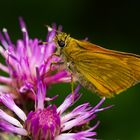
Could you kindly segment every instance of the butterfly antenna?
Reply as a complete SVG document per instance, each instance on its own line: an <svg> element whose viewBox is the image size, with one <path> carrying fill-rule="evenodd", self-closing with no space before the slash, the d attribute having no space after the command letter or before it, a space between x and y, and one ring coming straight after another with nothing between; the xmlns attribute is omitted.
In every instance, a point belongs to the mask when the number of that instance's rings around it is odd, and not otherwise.
<svg viewBox="0 0 140 140"><path fill-rule="evenodd" d="M61 33L61 31L55 29L48 25L45 25L47 28L49 32L54 31L57 33Z"/></svg>
<svg viewBox="0 0 140 140"><path fill-rule="evenodd" d="M60 31L55 29L48 25L45 25L45 28L46 26L49 32L54 31L58 34L63 32ZM54 41L49 42L45 42L41 41L37 44L40 45L46 45L53 42ZM57 37L57 36L56 35L56 37Z"/></svg>
<svg viewBox="0 0 140 140"><path fill-rule="evenodd" d="M51 42L45 42L41 41L37 44L40 45L46 45L50 43Z"/></svg>

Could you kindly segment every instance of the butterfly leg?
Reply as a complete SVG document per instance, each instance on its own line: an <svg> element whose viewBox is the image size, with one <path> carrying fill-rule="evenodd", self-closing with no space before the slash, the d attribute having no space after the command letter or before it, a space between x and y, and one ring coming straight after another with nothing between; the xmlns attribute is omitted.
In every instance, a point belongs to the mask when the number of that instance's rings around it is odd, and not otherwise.
<svg viewBox="0 0 140 140"><path fill-rule="evenodd" d="M64 62L57 62L53 61L55 62L51 62L50 66L50 70L52 70L52 66L55 65L59 65L59 66L64 64ZM60 71L60 66L59 69Z"/></svg>
<svg viewBox="0 0 140 140"><path fill-rule="evenodd" d="M74 101L75 94L74 91L74 78L72 72L71 75L71 87L72 97L73 103Z"/></svg>
<svg viewBox="0 0 140 140"><path fill-rule="evenodd" d="M67 62L67 67L70 73L71 73L70 77L71 75L71 90L73 97L72 96L73 100L74 102L74 95L75 97L74 88L74 76L72 70L72 65L73 67L72 62Z"/></svg>
<svg viewBox="0 0 140 140"><path fill-rule="evenodd" d="M52 70L52 66L55 65L61 65L65 63L61 61L62 62L58 62L52 61L50 65L50 70ZM53 56L59 57L61 56L57 53L53 53L48 59L49 62L50 58L51 60Z"/></svg>

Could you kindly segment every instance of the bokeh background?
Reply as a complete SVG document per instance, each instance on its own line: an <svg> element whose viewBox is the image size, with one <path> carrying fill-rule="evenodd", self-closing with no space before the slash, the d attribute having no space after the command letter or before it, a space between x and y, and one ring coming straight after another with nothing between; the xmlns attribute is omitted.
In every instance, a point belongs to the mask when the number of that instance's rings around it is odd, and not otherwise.
<svg viewBox="0 0 140 140"><path fill-rule="evenodd" d="M37 37L45 41L47 30L44 25L46 24L51 25L54 21L58 25L62 24L64 32L70 33L72 37L80 39L89 38L90 42L100 45L106 48L121 51L132 52L140 55L140 8L138 0L123 0L119 1L97 0L44 0L29 0L27 1L17 0L10 1L0 1L0 30L5 26L8 30L12 40L16 41L16 39L21 38L21 33L19 29L18 17L22 16L26 22L28 28L29 34L31 38ZM101 123L97 130L98 134L97 138L105 140L140 140L140 83L124 92L114 98L105 100L104 106L114 104L114 107L98 114L98 118L101 122ZM49 91L49 95L56 94L60 94L59 98L56 100L57 104L60 104L64 98L70 91L70 85L62 84L54 85ZM100 99L100 98L83 88L79 91L84 94L78 103L89 102L94 106Z"/></svg>

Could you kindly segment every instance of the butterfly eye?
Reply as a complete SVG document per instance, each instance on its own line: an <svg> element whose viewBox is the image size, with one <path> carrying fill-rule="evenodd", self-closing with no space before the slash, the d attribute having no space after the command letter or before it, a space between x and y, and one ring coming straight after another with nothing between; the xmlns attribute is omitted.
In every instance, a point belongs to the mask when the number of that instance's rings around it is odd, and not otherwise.
<svg viewBox="0 0 140 140"><path fill-rule="evenodd" d="M65 42L62 40L58 40L58 44L60 47L64 47L65 46Z"/></svg>

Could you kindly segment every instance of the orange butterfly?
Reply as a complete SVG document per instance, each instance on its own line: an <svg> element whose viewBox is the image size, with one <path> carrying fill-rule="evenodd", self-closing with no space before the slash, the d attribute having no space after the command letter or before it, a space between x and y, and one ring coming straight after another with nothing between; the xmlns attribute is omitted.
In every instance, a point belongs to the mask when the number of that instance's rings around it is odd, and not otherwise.
<svg viewBox="0 0 140 140"><path fill-rule="evenodd" d="M81 85L92 91L97 93L99 96L104 97L111 97L115 94L119 94L121 92L134 85L140 81L140 56L134 54L116 51L103 48L97 45L91 43L87 41L81 41L73 38L69 35L63 32L58 32L54 39L55 42L57 46L57 51L56 53L61 57L64 62L66 66L78 80Z"/></svg>

